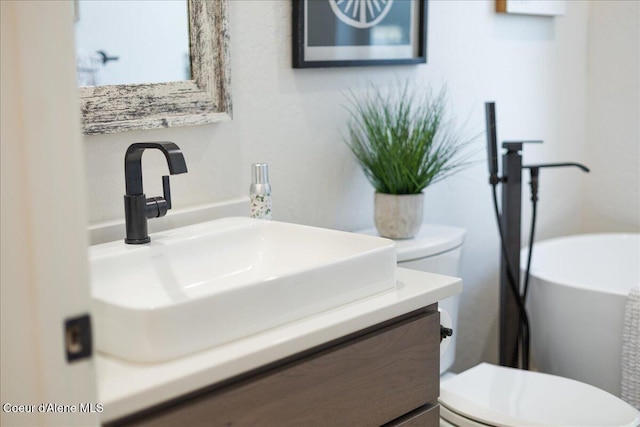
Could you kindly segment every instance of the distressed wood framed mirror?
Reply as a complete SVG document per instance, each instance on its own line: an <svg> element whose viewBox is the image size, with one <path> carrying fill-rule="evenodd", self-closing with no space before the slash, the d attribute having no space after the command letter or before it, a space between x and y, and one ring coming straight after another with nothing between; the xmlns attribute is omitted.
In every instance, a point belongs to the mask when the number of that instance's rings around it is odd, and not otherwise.
<svg viewBox="0 0 640 427"><path fill-rule="evenodd" d="M188 0L190 80L157 83L100 85L79 87L82 116L82 129L84 134L102 134L128 131L202 124L230 120L232 115L228 22L228 0Z"/></svg>

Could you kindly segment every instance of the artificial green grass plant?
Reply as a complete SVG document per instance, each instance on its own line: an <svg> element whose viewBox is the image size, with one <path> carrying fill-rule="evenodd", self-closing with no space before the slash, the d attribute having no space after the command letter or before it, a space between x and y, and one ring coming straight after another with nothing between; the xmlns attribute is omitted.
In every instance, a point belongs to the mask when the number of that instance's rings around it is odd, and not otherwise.
<svg viewBox="0 0 640 427"><path fill-rule="evenodd" d="M466 142L461 141L451 129L445 117L446 93L444 89L437 94L417 92L408 82L403 85L398 84L386 92L377 86L372 85L371 90L364 95L356 95L353 91L348 94L350 105L346 108L350 111L349 132L350 138L345 141L361 165L366 176L377 192L391 194L417 194L428 186L449 176L468 164L462 155L462 149Z"/></svg>

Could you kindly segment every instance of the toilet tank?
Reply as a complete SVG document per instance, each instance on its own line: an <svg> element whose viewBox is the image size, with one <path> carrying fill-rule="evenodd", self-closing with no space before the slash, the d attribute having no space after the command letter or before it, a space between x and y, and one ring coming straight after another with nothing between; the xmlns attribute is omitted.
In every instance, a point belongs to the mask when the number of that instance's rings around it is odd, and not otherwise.
<svg viewBox="0 0 640 427"><path fill-rule="evenodd" d="M461 228L428 224L423 224L417 236L412 239L400 239L396 240L398 266L406 268L450 276L460 277L459 271L460 261L466 231ZM458 330L459 294L439 302L439 307L448 313L452 322L454 333L450 339L452 340L440 360L440 373L442 374L451 368L454 362ZM379 235L375 229L359 231L364 234Z"/></svg>

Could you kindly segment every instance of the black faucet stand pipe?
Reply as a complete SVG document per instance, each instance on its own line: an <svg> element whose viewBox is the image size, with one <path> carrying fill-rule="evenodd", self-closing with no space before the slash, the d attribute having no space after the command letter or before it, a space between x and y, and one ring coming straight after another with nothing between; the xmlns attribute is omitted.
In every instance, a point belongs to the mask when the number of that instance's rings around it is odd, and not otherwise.
<svg viewBox="0 0 640 427"><path fill-rule="evenodd" d="M504 141L502 145L506 151L502 157L502 177L498 177L498 163L495 103L487 101L485 108L487 131L487 147L489 171L489 181L493 188L494 202L500 236L502 254L500 268L500 328L499 363L504 366L517 367L521 356L522 368L529 369L529 353L530 327L525 305L529 281L529 269L532 257L538 194L538 178L540 169L573 166L577 167L586 172L590 170L580 163L554 163L523 166L521 153L524 143L539 143L543 141ZM522 175L522 169L529 169L531 176L531 198L533 210L524 290L521 292L520 274ZM502 213L498 211L496 190L497 184L502 184Z"/></svg>

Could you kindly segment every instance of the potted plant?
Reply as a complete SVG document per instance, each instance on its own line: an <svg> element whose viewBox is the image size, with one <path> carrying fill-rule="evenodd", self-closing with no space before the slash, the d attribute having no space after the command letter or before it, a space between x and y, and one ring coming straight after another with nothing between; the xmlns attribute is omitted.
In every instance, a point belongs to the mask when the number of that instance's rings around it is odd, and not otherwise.
<svg viewBox="0 0 640 427"><path fill-rule="evenodd" d="M468 164L461 150L468 142L461 140L446 119L446 93L444 89L437 94L418 91L408 83L398 84L387 91L372 84L371 89L362 96L350 91L348 97L351 104L346 108L350 111L349 138L344 140L359 162L367 178L375 189L374 214L375 224L381 236L392 238L412 238L417 234L422 223L425 188L453 174Z"/></svg>

